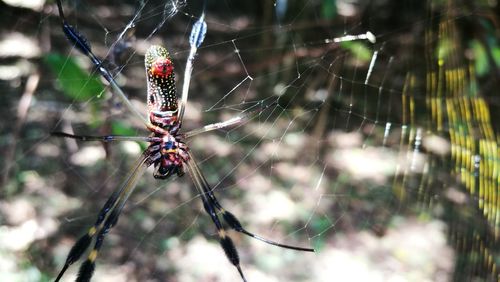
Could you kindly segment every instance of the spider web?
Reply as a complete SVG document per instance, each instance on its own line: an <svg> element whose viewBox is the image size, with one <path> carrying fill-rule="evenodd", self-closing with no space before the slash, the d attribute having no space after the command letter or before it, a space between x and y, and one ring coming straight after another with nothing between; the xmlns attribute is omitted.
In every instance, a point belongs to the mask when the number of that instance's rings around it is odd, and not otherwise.
<svg viewBox="0 0 500 282"><path fill-rule="evenodd" d="M249 116L242 124L192 137L187 142L222 205L237 216L248 230L267 238L292 245L316 248L314 254L281 249L231 232L241 258L242 268L249 281L356 281L360 280L445 281L463 277L495 280L498 275L499 208L498 203L498 127L493 122L499 103L487 92L495 87L493 66L482 74L475 45L482 40L462 41L471 31L463 28L473 16L488 12L487 4L460 10L460 3L405 1L395 6L383 1L264 1L254 4L228 1L206 4L207 36L195 59L183 129L187 131L237 116ZM69 69L73 63L86 71L96 73L86 58L68 44L59 26L54 8L50 4L37 20L40 28L30 33L53 46L42 46L44 54L57 53L62 59L60 70L49 72L51 62L40 63L41 79L23 129L17 134L14 124L5 126L18 143L13 168L5 165L7 200L0 206L11 227L4 237L33 232L27 223L38 232L25 247L20 263L30 261L25 271L40 281L57 273L74 241L89 227L111 191L120 184L146 145L133 142L106 144L49 138L51 130L86 135L148 135L143 126L107 88L96 87L88 77L72 95L61 80L80 85L82 79ZM108 235L99 256L93 281L239 281L238 273L227 260L217 242L217 234L188 175L163 181L155 180L148 169L116 225ZM176 67L177 90L180 96L191 28L202 12L202 4L182 1L87 1L64 4L69 21L86 37L138 111L146 113L143 54L152 43L168 47ZM17 229L9 212L25 205L31 206ZM79 267L71 266L65 281L73 280ZM364 39L369 31L376 36L376 44ZM6 153L12 144L5 140ZM11 104L6 112L16 112Z"/></svg>

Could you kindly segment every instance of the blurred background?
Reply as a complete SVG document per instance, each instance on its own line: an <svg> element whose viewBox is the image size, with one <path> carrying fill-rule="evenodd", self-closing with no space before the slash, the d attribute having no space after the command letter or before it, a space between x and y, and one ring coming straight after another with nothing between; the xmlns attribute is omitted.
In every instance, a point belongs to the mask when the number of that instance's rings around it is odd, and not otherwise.
<svg viewBox="0 0 500 282"><path fill-rule="evenodd" d="M448 0L411 1L364 0L262 1L208 1L205 10L208 27L206 38L196 57L183 129L187 131L208 124L251 113L243 124L189 138L188 144L222 205L235 214L249 231L283 243L314 248L315 254L282 249L230 232L240 253L242 268L249 281L499 281L500 256L500 161L499 134L500 81L499 4L496 0L472 1ZM49 136L54 130L83 135L149 135L142 123L127 110L95 71L95 67L64 38L54 1L34 0L29 1L1 0L0 5L0 155L0 281L53 281L73 244L92 225L99 210L113 190L120 185L147 144L132 142L109 143L73 141ZM218 245L216 232L188 175L167 180L155 180L149 169L140 181L118 223L108 235L99 256L93 281L239 281L239 276ZM162 44L168 48L174 61L178 93L182 86L190 29L203 10L203 1L63 1L68 21L83 34L139 112L146 114L146 89L143 56L150 44ZM62 281L73 281L79 268L75 262Z"/></svg>

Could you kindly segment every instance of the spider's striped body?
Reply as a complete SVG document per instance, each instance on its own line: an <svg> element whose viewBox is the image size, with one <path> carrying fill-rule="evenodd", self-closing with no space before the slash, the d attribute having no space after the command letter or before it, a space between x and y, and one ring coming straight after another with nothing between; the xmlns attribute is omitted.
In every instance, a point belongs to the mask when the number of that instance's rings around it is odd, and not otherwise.
<svg viewBox="0 0 500 282"><path fill-rule="evenodd" d="M177 121L178 106L175 83L174 67L168 52L163 46L153 45L148 50L145 56L145 66L147 78L148 95L147 102L150 122L154 125L159 126L163 128L171 126Z"/></svg>
<svg viewBox="0 0 500 282"><path fill-rule="evenodd" d="M148 151L154 164L156 169L153 177L164 179L173 174L177 174L180 176L184 175L183 163L189 159L187 152L187 147L178 133L180 126L178 119L178 103L177 99L173 64L167 50L163 46L153 45L148 50L145 57L145 66L148 90L147 100L150 126L149 129L153 132L152 136L161 138L160 142L151 142Z"/></svg>

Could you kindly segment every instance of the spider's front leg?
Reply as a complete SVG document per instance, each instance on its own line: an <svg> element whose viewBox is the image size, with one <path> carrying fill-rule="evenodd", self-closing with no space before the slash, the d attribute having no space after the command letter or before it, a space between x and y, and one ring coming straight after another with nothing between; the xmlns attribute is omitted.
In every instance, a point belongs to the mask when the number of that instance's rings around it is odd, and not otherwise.
<svg viewBox="0 0 500 282"><path fill-rule="evenodd" d="M67 22L62 6L61 0L57 0L57 4L59 15L61 22L62 29L66 36L69 41L83 54L89 58L96 68L99 73L104 79L108 81L113 90L115 94L117 94L122 103L140 120L147 124L147 120L145 119L143 115L138 112L131 103L125 94L118 85L115 80L112 74L104 67L101 59L96 56L93 52L90 44L84 35L80 33L72 26Z"/></svg>

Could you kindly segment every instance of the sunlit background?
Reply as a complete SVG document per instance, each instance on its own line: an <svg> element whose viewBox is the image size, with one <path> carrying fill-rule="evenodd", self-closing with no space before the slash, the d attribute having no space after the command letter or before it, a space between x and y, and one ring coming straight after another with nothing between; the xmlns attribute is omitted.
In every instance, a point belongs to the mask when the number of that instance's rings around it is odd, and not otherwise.
<svg viewBox="0 0 500 282"><path fill-rule="evenodd" d="M499 281L500 258L500 152L499 145L500 81L500 5L496 0L472 1L445 0L411 1L364 0L262 1L208 1L205 10L208 32L195 60L183 129L188 130L243 114L249 117L240 125L192 137L187 142L204 174L222 205L236 215L248 230L275 241L315 249L315 253L298 252L275 247L230 231L240 255L242 268L249 281ZM63 34L54 1L1 0L0 5L0 125L1 179L0 202L0 281L54 281L73 243L92 226L98 211L115 188L119 186L147 144L135 142L106 143L78 141L51 137L50 132L59 131L84 135L149 135L142 124L127 110L98 75L89 60L70 44ZM167 180L153 180L151 169L143 176L116 226L110 232L99 255L93 281L241 281L237 271L226 258L217 240L216 231L188 175ZM163 44L169 49L174 61L178 93L181 91L192 23L202 14L202 1L81 1L62 1L68 20L84 35L139 112L146 114L146 88L143 55L151 44ZM74 263L62 281L74 281L80 263Z"/></svg>

